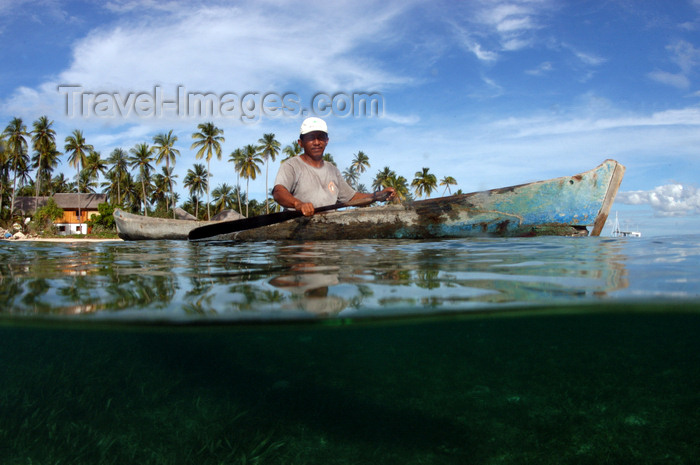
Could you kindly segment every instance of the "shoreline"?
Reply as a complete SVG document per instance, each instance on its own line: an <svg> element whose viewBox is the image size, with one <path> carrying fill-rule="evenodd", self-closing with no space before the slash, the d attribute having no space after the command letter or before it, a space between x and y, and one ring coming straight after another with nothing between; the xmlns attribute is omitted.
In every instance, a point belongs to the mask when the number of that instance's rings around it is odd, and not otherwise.
<svg viewBox="0 0 700 465"><path fill-rule="evenodd" d="M5 242L22 242L26 241L39 242L54 242L63 243L86 242L101 242L124 241L120 238L75 238L71 237L63 238L53 238L31 237L24 237L26 238L10 239L4 239Z"/></svg>

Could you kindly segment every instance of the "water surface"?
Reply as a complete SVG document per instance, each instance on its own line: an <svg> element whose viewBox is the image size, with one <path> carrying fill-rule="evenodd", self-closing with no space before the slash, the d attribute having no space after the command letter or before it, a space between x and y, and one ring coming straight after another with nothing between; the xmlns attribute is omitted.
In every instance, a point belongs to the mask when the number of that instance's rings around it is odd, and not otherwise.
<svg viewBox="0 0 700 465"><path fill-rule="evenodd" d="M79 315L100 317L184 319L207 318L237 319L242 318L353 317L469 311L528 305L586 303L593 301L667 299L696 299L699 291L700 237L691 236L642 239L578 238L488 239L425 241L373 241L232 243L144 242L70 243L11 242L0 244L0 292L3 297L5 315Z"/></svg>

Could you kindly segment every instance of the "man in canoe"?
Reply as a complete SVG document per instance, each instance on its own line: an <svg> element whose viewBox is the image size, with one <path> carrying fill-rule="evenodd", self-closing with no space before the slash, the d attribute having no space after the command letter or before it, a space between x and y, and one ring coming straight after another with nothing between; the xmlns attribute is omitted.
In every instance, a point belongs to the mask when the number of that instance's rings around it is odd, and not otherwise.
<svg viewBox="0 0 700 465"><path fill-rule="evenodd" d="M315 117L309 117L302 122L300 133L299 144L303 151L301 155L288 160L282 164L276 178L273 190L273 196L276 202L283 207L300 211L306 216L312 216L318 207L363 199L374 198L373 194L357 192L347 183L336 166L331 163L325 163L323 159L324 152L329 140L327 125L322 119ZM389 186L382 191L388 195L387 201L395 197L395 190Z"/></svg>

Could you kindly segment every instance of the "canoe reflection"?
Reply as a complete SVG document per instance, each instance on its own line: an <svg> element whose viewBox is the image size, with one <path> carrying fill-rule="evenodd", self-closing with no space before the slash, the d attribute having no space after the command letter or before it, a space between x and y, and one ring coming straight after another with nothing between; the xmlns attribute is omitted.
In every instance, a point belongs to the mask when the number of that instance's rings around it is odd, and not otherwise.
<svg viewBox="0 0 700 465"><path fill-rule="evenodd" d="M290 292L293 300L297 303L302 310L318 315L334 315L346 308L348 304L343 298L329 293L329 287L339 284L338 267L318 267L311 264L300 264L291 267L290 271L297 271L297 273L277 276L269 281L272 286Z"/></svg>

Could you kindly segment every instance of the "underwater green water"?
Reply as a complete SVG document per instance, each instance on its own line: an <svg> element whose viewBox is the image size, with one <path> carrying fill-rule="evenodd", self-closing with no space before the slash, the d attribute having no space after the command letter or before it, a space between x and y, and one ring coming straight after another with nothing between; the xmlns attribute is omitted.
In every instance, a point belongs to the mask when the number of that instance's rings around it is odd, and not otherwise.
<svg viewBox="0 0 700 465"><path fill-rule="evenodd" d="M700 291L697 274L700 243L695 236L624 241L601 238L562 238L420 242L212 244L144 243L59 244L0 243L0 464L424 464L694 464L700 456Z"/></svg>
<svg viewBox="0 0 700 465"><path fill-rule="evenodd" d="M0 329L0 376L0 456L3 464L289 464L407 464L524 463L621 464L694 463L700 455L700 307L608 308L579 307L526 315L473 316L332 325L324 324L125 328L5 326Z"/></svg>

